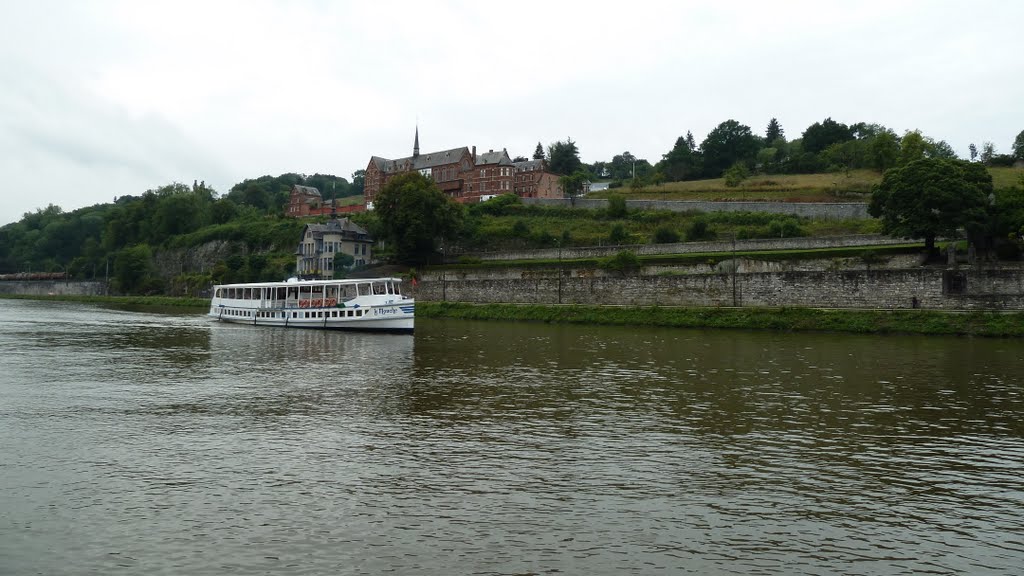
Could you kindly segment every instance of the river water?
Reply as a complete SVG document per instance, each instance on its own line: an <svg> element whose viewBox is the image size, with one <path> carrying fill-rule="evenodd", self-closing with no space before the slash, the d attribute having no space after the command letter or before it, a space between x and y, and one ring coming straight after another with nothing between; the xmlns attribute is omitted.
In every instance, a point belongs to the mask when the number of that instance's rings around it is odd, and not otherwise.
<svg viewBox="0 0 1024 576"><path fill-rule="evenodd" d="M420 320L414 337L274 329L212 323L202 316L66 303L0 300L0 574L978 574L1021 574L1024 560L1024 341L1010 340L592 327Z"/></svg>

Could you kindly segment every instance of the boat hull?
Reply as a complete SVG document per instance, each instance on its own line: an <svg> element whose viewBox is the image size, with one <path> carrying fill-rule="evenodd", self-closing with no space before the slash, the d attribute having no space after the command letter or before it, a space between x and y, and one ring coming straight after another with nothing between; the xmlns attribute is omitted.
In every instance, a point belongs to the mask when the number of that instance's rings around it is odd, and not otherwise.
<svg viewBox="0 0 1024 576"><path fill-rule="evenodd" d="M283 309L247 309L226 307L212 308L208 315L212 319L230 323L288 328L320 329L410 333L414 332L414 305L410 303L398 305L375 307L358 310L359 316L351 315L356 310L342 310L327 308L304 310L299 311Z"/></svg>

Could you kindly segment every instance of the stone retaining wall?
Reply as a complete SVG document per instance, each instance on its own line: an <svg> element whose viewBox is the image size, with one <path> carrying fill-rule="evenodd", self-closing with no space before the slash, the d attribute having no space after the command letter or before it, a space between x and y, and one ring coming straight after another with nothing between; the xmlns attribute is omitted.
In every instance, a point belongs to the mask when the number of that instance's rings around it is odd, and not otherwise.
<svg viewBox="0 0 1024 576"><path fill-rule="evenodd" d="M48 295L105 295L104 283L97 281L2 281L0 285L0 294L9 294L39 296Z"/></svg>
<svg viewBox="0 0 1024 576"><path fill-rule="evenodd" d="M917 267L904 269L808 270L756 272L727 272L618 276L598 270L573 268L520 271L517 278L511 268L503 272L463 274L447 271L422 275L414 292L416 298L428 301L451 301L481 303L500 303L627 305L639 306L658 305L699 307L744 306L847 308L920 308L955 310L987 309L994 310L1024 310L1024 270L1018 267L985 269L967 268Z"/></svg>

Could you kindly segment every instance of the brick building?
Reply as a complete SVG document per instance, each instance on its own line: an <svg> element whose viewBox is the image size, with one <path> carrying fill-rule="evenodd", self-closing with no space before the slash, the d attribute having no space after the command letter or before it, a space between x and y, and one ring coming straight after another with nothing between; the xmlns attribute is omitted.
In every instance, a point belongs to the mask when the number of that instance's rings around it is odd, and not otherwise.
<svg viewBox="0 0 1024 576"><path fill-rule="evenodd" d="M305 278L330 279L334 274L334 258L339 253L350 254L353 258L352 266L360 266L368 264L372 258L372 247L373 241L366 230L346 218L333 219L323 224L307 224L303 231L302 239L296 250L296 271L299 276Z"/></svg>
<svg viewBox="0 0 1024 576"><path fill-rule="evenodd" d="M324 200L318 188L299 185L293 185L290 195L289 202L286 212L288 217L298 218L322 215L333 215L339 213L359 212L365 210L364 205L348 205L335 207L334 199Z"/></svg>
<svg viewBox="0 0 1024 576"><path fill-rule="evenodd" d="M514 175L513 189L514 193L521 197L528 198L563 198L564 194L558 181L559 176L549 171L545 160L529 160L514 163L515 177Z"/></svg>
<svg viewBox="0 0 1024 576"><path fill-rule="evenodd" d="M460 202L477 202L480 197L514 192L515 167L506 150L478 154L475 145L471 148L463 147L421 154L419 145L417 128L412 156L394 160L376 156L371 157L366 170L364 185L364 196L367 206L371 206L376 196L391 177L407 172L416 171L433 179L445 194Z"/></svg>

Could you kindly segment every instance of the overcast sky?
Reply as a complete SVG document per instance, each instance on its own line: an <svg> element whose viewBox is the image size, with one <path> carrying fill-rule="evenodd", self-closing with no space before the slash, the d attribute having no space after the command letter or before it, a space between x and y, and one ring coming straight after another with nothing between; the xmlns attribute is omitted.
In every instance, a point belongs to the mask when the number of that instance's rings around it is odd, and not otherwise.
<svg viewBox="0 0 1024 576"><path fill-rule="evenodd" d="M735 119L762 135L770 118L777 117L790 140L826 116L847 124L865 120L946 140L964 157L969 144L991 141L1004 153L1024 126L1024 1L693 2L574 2L200 1L0 1L0 226L53 202L67 211L176 182L204 180L222 194L244 179L289 172L334 174L348 178L374 155L395 158L410 155L417 122L422 152L472 145L529 157L537 144L572 138L588 164L627 151L655 163L689 129L700 142L720 121Z"/></svg>

